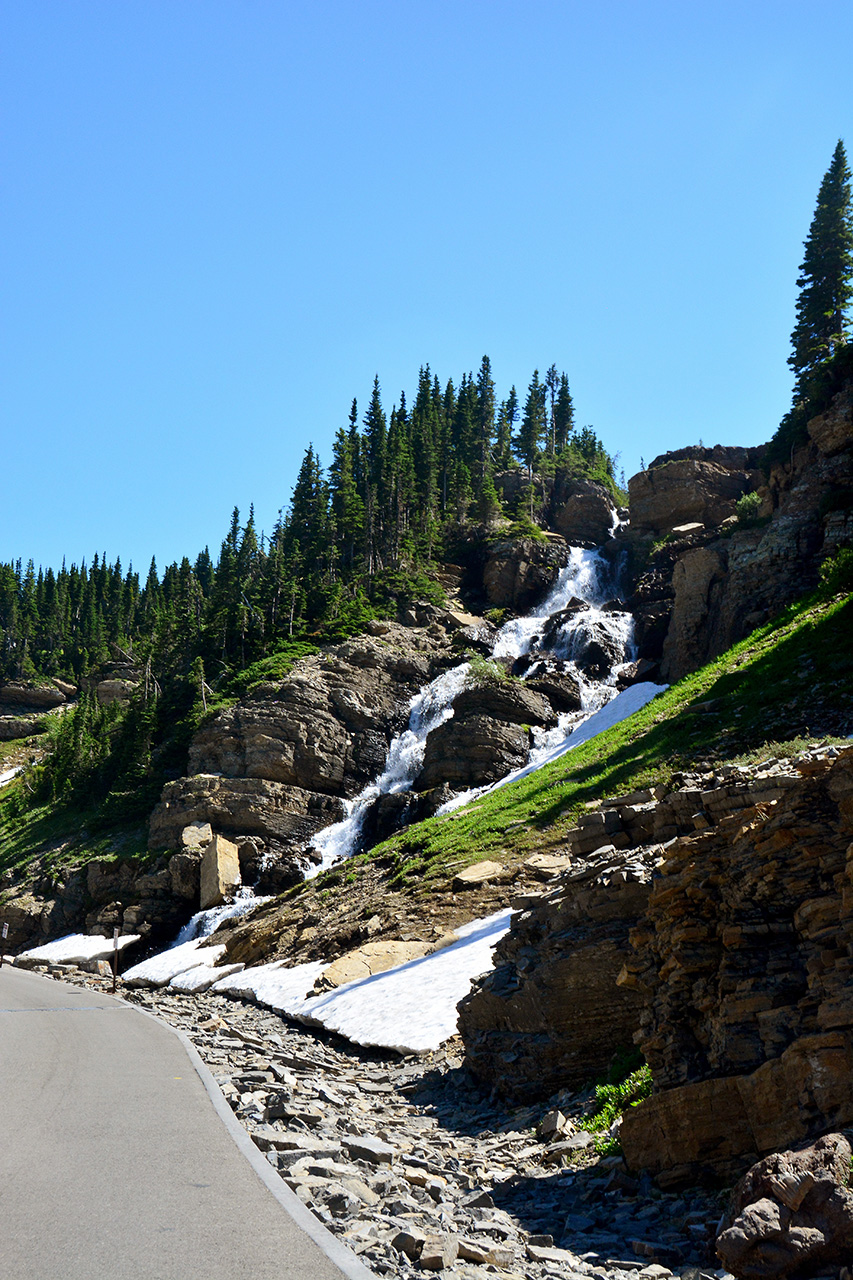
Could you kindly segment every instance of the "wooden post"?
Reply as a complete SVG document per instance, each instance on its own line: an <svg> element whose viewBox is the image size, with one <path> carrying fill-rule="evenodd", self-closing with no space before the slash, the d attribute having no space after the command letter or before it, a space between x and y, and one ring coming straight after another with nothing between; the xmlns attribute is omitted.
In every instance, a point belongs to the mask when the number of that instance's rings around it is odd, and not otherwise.
<svg viewBox="0 0 853 1280"><path fill-rule="evenodd" d="M8 923L4 921L2 925L2 930L0 930L0 969L3 966L5 947L9 929Z"/></svg>
<svg viewBox="0 0 853 1280"><path fill-rule="evenodd" d="M114 943L113 960L112 994L116 994L117 974L118 948L118 943L119 931L118 927L114 927L113 938Z"/></svg>

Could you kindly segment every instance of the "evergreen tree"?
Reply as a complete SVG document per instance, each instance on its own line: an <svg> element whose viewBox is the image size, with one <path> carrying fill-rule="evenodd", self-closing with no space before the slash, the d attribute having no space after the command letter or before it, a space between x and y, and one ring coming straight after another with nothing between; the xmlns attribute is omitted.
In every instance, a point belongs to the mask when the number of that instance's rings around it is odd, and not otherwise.
<svg viewBox="0 0 853 1280"><path fill-rule="evenodd" d="M539 455L540 448L546 429L546 386L540 382L538 370L534 370L533 376L530 384L519 430L514 439L514 444L519 457L528 470L528 478L532 481L533 469Z"/></svg>
<svg viewBox="0 0 853 1280"><path fill-rule="evenodd" d="M808 381L818 367L848 340L850 332L849 308L853 294L853 208L851 204L851 177L843 144L839 139L830 165L820 187L816 209L804 247L805 252L797 283L800 292L796 307L797 320L791 339L793 350L788 362L796 374L795 401L806 395Z"/></svg>

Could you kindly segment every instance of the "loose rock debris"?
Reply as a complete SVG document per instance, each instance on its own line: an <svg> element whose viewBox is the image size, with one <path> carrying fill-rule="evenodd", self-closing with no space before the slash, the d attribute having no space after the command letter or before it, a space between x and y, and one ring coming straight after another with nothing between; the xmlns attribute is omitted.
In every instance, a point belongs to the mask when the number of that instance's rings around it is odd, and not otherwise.
<svg viewBox="0 0 853 1280"><path fill-rule="evenodd" d="M461 1065L461 1047L454 1042L424 1057L406 1059L354 1048L336 1036L309 1033L256 1006L208 993L184 997L161 991L125 990L123 998L154 1013L189 1036L251 1138L294 1193L379 1276L414 1277L432 1271L460 1280L537 1280L593 1277L597 1280L729 1280L713 1259L713 1241L725 1202L722 1194L700 1190L664 1195L650 1180L630 1178L620 1157L597 1157L591 1137L573 1123L588 1102L590 1094L558 1094L549 1104L512 1110L488 1100ZM103 985L97 977L64 969L53 975L83 985Z"/></svg>

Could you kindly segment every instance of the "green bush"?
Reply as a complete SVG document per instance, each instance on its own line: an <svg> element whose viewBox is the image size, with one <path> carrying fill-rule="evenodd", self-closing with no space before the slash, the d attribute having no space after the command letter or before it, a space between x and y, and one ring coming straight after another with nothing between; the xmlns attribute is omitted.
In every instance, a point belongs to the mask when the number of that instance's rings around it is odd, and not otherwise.
<svg viewBox="0 0 853 1280"><path fill-rule="evenodd" d="M759 494L753 491L743 495L736 501L736 514L739 525L751 525L757 521L762 504L762 500Z"/></svg>
<svg viewBox="0 0 853 1280"><path fill-rule="evenodd" d="M578 1127L594 1135L594 1147L599 1154L612 1154L618 1150L618 1139L610 1136L609 1131L616 1119L630 1106L635 1106L651 1095L652 1077L648 1065L643 1064L620 1082L598 1084L595 1089L594 1113L578 1121Z"/></svg>
<svg viewBox="0 0 853 1280"><path fill-rule="evenodd" d="M820 569L820 577L822 593L827 596L833 596L853 591L853 550L846 548L842 548L835 557L826 559Z"/></svg>

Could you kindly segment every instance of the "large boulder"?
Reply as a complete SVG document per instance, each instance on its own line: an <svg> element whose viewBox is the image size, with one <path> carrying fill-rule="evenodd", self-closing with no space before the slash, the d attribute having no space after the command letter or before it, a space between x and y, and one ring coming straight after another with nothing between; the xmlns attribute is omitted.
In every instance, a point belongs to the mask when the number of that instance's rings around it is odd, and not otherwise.
<svg viewBox="0 0 853 1280"><path fill-rule="evenodd" d="M217 833L205 850L200 864L200 909L204 910L221 905L228 898L232 897L242 883L237 845Z"/></svg>
<svg viewBox="0 0 853 1280"><path fill-rule="evenodd" d="M604 543L613 533L616 510L608 491L598 482L558 475L551 497L550 521L554 528L573 546L597 547Z"/></svg>
<svg viewBox="0 0 853 1280"><path fill-rule="evenodd" d="M492 717L513 723L550 727L556 723L556 717L546 697L530 688L525 682L508 679L504 681L489 681L467 687L458 694L453 703L454 715L463 719L475 714Z"/></svg>
<svg viewBox="0 0 853 1280"><path fill-rule="evenodd" d="M790 1276L814 1275L850 1263L853 1253L853 1193L848 1189L851 1165L851 1147L844 1135L834 1133L803 1149L773 1154L752 1167L735 1189L728 1218L716 1241L716 1250L725 1267L740 1280L785 1280Z"/></svg>
<svg viewBox="0 0 853 1280"><path fill-rule="evenodd" d="M525 538L507 539L492 544L488 547L483 573L484 590L491 606L509 609L518 614L526 613L544 597L556 579L560 570L568 561L568 548L563 539L554 536L546 539Z"/></svg>

